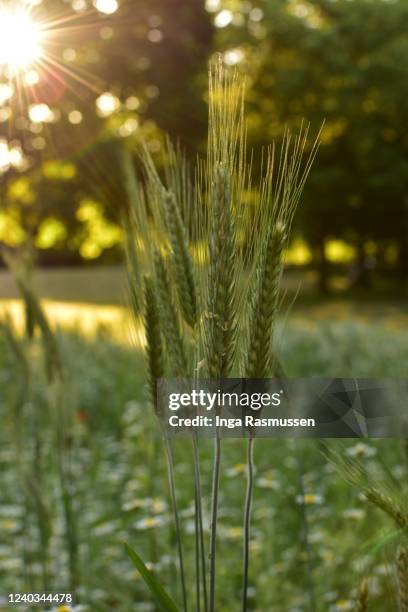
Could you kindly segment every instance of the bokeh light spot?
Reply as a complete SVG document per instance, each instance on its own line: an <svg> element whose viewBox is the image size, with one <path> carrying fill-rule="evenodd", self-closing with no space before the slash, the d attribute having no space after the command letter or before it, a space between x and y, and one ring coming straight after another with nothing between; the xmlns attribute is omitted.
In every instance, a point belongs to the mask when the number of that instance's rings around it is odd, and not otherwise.
<svg viewBox="0 0 408 612"><path fill-rule="evenodd" d="M140 99L135 96L129 96L126 100L126 108L129 110L137 110L140 106Z"/></svg>
<svg viewBox="0 0 408 612"><path fill-rule="evenodd" d="M102 117L106 117L110 115L117 110L120 106L120 101L116 96L109 92L105 92L98 97L96 101L96 105L98 114Z"/></svg>
<svg viewBox="0 0 408 612"><path fill-rule="evenodd" d="M80 124L82 122L83 116L81 112L77 110L74 110L70 112L68 116L68 119L71 124L76 125Z"/></svg>
<svg viewBox="0 0 408 612"><path fill-rule="evenodd" d="M118 8L118 4L117 0L94 0L94 5L97 10L105 14L113 14Z"/></svg>
<svg viewBox="0 0 408 612"><path fill-rule="evenodd" d="M47 104L43 103L38 104L34 104L29 107L29 116L31 121L35 123L49 123L54 121L55 117L54 113Z"/></svg>
<svg viewBox="0 0 408 612"><path fill-rule="evenodd" d="M215 26L218 28L223 28L229 25L233 20L233 14L230 10L224 9L217 14L214 20Z"/></svg>
<svg viewBox="0 0 408 612"><path fill-rule="evenodd" d="M139 123L137 119L135 118L129 118L120 126L119 131L120 136L125 137L127 137L134 133L138 128L139 127Z"/></svg>
<svg viewBox="0 0 408 612"><path fill-rule="evenodd" d="M0 105L2 105L13 96L13 88L11 85L3 83L4 84L0 84Z"/></svg>
<svg viewBox="0 0 408 612"><path fill-rule="evenodd" d="M244 57L244 54L242 50L238 48L234 49L231 49L225 52L224 55L224 62L228 65L235 65L242 61Z"/></svg>
<svg viewBox="0 0 408 612"><path fill-rule="evenodd" d="M24 75L24 81L27 86L33 86L39 83L40 79L40 77L37 71L35 70L28 70Z"/></svg>
<svg viewBox="0 0 408 612"><path fill-rule="evenodd" d="M63 54L63 59L66 61L71 62L76 60L77 54L75 50L71 48L66 48L68 49L64 49Z"/></svg>
<svg viewBox="0 0 408 612"><path fill-rule="evenodd" d="M87 6L87 5L85 0L73 0L72 5L72 7L74 11L79 12L86 10Z"/></svg>
<svg viewBox="0 0 408 612"><path fill-rule="evenodd" d="M148 32L148 33L147 37L149 41L153 43L157 43L161 41L163 38L163 33L158 29L153 29Z"/></svg>
<svg viewBox="0 0 408 612"><path fill-rule="evenodd" d="M206 0L205 5L206 10L209 12L216 12L219 10L220 4L220 0Z"/></svg>

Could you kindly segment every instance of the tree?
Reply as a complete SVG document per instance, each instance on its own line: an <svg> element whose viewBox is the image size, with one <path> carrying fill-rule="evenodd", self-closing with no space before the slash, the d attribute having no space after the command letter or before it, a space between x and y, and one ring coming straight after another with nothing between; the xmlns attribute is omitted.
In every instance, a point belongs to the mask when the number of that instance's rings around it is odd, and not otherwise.
<svg viewBox="0 0 408 612"><path fill-rule="evenodd" d="M326 286L325 272L324 243L330 235L355 243L361 258L367 241L372 240L383 246L393 242L398 245L400 270L407 276L407 234L408 140L405 133L408 117L408 44L404 25L408 20L408 4L403 0L334 0L277 0L273 2L259 0L255 24L250 13L240 27L225 28L221 35L225 48L250 42L249 60L251 64L253 120L249 138L262 143L271 135L279 136L281 124L297 126L302 116L316 129L325 118L321 149L305 193L306 202L297 218L298 226L320 255L321 285Z"/></svg>
<svg viewBox="0 0 408 612"><path fill-rule="evenodd" d="M14 223L16 242L25 234L44 244L50 243L40 237L41 229L54 227L56 239L52 260L76 261L86 232L82 206L92 200L106 230L113 223L117 223L124 196L114 145L118 139L145 137L152 150L159 149L164 131L178 137L189 150L197 150L205 136L206 110L202 94L209 50L212 38L212 26L202 4L193 0L142 0L134 1L94 0L94 10L85 9L87 3L77 0L70 5L61 0L51 3L41 2L31 12L32 20L42 25L43 57L11 78L8 65L0 65L0 240L11 236L7 230ZM100 251L114 256L115 250L107 246ZM96 247L87 251L89 256L99 253ZM65 233L56 221L66 229Z"/></svg>

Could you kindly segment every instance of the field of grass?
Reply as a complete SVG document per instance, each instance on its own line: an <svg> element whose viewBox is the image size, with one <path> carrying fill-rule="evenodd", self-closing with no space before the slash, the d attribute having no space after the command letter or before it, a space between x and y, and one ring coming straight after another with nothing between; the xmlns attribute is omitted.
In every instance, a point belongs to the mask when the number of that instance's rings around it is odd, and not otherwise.
<svg viewBox="0 0 408 612"><path fill-rule="evenodd" d="M43 353L38 341L26 347L30 372L27 380L15 355L2 339L0 354L0 408L2 425L0 432L0 609L9 610L5 595L10 592L69 589L72 573L70 552L75 544L75 581L81 606L78 611L156 611L148 591L123 550L123 541L128 541L154 571L179 603L174 533L157 425L146 400L144 360L139 350L115 338L115 322L111 328L106 323L86 336L68 330L59 334L64 365L63 400L44 374ZM389 518L367 502L361 494L338 475L323 453L321 441L261 440L257 444L250 574L250 609L259 612L301 612L312 609L322 612L354 609L354 596L363 576L369 576L372 610L396 611L394 561L396 544L400 536ZM404 377L408 362L408 331L385 324L331 320L297 309L280 329L283 362L290 376L355 376ZM245 493L245 446L243 440L226 440L223 449L218 548L217 612L231 612L239 609L242 568L242 504ZM357 457L372 471L377 483L384 481L394 486L398 495L408 472L408 459L400 440L330 443L347 455ZM194 533L193 480L190 443L184 439L175 441L176 483L181 516L191 610L194 610ZM201 442L205 526L208 531L212 449L209 441ZM65 467L75 536L68 534L63 492L59 482L58 461L62 457ZM58 411L65 415L65 434L58 436Z"/></svg>
<svg viewBox="0 0 408 612"><path fill-rule="evenodd" d="M125 298L125 275L121 268L45 271L37 273L36 283L46 314L58 335L65 375L59 391L47 378L41 341L23 342L24 309L10 275L1 272L0 315L11 315L28 364L29 373L3 337L0 349L0 408L2 424L0 437L0 610L10 610L6 597L9 592L70 589L74 578L81 611L156 611L148 591L126 555L122 542L128 541L146 561L178 602L177 557L166 475L158 427L147 401L141 327L128 314ZM251 611L286 612L353 610L356 591L363 577L369 575L372 610L396 610L394 561L397 536L392 521L366 501L361 493L340 477L326 458L321 441L258 440L255 453L256 468L249 588ZM405 302L332 297L324 300L315 296L305 280L306 290L278 324L277 337L283 363L289 376L406 377L408 362L407 308ZM242 508L246 484L245 443L241 440L226 440L223 450L218 543L217 612L239 610L242 569ZM400 440L329 443L347 456L358 458L374 475L376 481L391 483L401 495L400 485L408 472L408 456ZM194 491L190 443L184 439L174 443L177 493L180 508L190 604L194 611ZM209 531L212 455L210 441L201 442L205 529ZM290 295L298 289L299 279L292 275L285 281ZM68 520L64 498L66 484L71 502ZM64 417L64 435L59 436L59 412ZM59 459L64 464L65 485L61 485Z"/></svg>

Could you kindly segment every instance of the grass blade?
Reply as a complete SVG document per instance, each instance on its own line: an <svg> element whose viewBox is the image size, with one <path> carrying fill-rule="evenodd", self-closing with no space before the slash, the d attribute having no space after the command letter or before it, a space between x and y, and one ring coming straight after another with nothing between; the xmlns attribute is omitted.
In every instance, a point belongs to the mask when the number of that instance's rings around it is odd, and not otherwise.
<svg viewBox="0 0 408 612"><path fill-rule="evenodd" d="M181 612L173 600L165 590L155 576L146 566L138 554L125 542L125 549L130 559L140 574L147 587L148 587L155 600L164 612Z"/></svg>

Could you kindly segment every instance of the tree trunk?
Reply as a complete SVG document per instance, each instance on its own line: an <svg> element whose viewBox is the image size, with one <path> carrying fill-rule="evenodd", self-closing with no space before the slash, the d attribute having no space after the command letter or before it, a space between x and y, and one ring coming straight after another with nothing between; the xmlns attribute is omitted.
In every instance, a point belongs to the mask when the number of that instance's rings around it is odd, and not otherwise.
<svg viewBox="0 0 408 612"><path fill-rule="evenodd" d="M398 266L399 272L401 276L404 280L408 280L408 211L407 211L401 225L401 233L399 241L398 252Z"/></svg>
<svg viewBox="0 0 408 612"><path fill-rule="evenodd" d="M365 251L365 245L363 240L359 240L356 246L357 251L355 260L350 273L350 287L369 288L371 285L371 276Z"/></svg>
<svg viewBox="0 0 408 612"><path fill-rule="evenodd" d="M324 235L319 237L318 246L318 268L319 282L318 280L319 291L324 294L329 294L329 267L328 262L326 257L325 248L326 241Z"/></svg>

